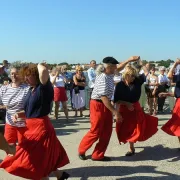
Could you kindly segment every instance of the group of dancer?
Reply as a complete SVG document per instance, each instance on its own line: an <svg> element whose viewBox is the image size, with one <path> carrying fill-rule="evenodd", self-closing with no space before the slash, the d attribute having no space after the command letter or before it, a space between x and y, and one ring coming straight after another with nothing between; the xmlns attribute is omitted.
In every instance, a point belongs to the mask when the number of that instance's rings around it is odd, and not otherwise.
<svg viewBox="0 0 180 180"><path fill-rule="evenodd" d="M40 63L39 65L31 64L24 66L19 69L15 68L11 70L12 83L5 88L0 90L0 95L2 103L6 106L7 110L5 132L4 137L0 133L0 148L6 151L7 156L0 165L0 168L4 168L8 172L14 175L29 179L38 180L46 180L52 172L56 176L58 180L68 179L69 173L57 170L70 162L65 150L57 138L53 127L48 116L50 112L54 92L52 84L50 81L48 70L45 64ZM86 152L96 141L97 143L91 157L93 161L111 161L110 157L104 156L112 134L113 116L116 122L116 132L120 144L129 142L130 148L125 156L131 156L135 154L135 150L134 143L147 140L155 134L158 130L158 118L144 113L139 103L141 92L141 86L146 80L148 72L145 66L142 65L143 73L139 74L135 68L131 66L125 66L129 63L139 61L140 56L133 56L126 61L120 64L114 57L107 57L103 59L103 63L97 67L96 73L96 77L90 101L90 119L91 127L80 143L78 150L78 155L81 160L87 160ZM169 71L168 78L172 79L176 84L175 92L176 102L171 119L161 129L171 135L180 137L180 99L180 74L173 74L177 65L180 64L180 60L177 60L171 70ZM115 71L120 71L124 69L121 81L117 83L114 91L114 83L113 79ZM166 93L162 93L161 96L173 96L173 94ZM114 103L110 102L114 93ZM23 84L26 81L30 88ZM15 93L10 97L10 92ZM10 153L14 156L9 156Z"/></svg>

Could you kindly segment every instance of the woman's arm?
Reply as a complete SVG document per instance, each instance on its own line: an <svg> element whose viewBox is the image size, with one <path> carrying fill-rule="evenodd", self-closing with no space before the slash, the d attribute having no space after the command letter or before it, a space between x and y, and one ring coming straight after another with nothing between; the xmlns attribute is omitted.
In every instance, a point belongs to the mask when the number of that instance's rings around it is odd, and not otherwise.
<svg viewBox="0 0 180 180"><path fill-rule="evenodd" d="M172 78L173 80L174 71L177 65L180 64L180 59L178 58L175 63L174 63L172 67L168 73L167 77L171 80Z"/></svg>
<svg viewBox="0 0 180 180"><path fill-rule="evenodd" d="M161 97L166 97L170 96L171 97L175 97L174 93L168 92L164 93L166 92L162 92L161 94L160 92L158 96Z"/></svg>
<svg viewBox="0 0 180 180"><path fill-rule="evenodd" d="M127 60L117 65L117 70L119 71L123 70L128 63L138 61L140 58L140 56L133 56L131 57Z"/></svg>
<svg viewBox="0 0 180 180"><path fill-rule="evenodd" d="M44 85L46 84L49 78L49 74L48 70L43 63L39 63L37 67L38 68L39 76L40 83Z"/></svg>
<svg viewBox="0 0 180 180"><path fill-rule="evenodd" d="M76 86L85 86L86 85L85 82L78 82L75 74L73 77L73 80Z"/></svg>
<svg viewBox="0 0 180 180"><path fill-rule="evenodd" d="M51 78L51 83L54 85L56 81L56 79L58 75L58 74L57 72L54 76L51 76L50 80Z"/></svg>

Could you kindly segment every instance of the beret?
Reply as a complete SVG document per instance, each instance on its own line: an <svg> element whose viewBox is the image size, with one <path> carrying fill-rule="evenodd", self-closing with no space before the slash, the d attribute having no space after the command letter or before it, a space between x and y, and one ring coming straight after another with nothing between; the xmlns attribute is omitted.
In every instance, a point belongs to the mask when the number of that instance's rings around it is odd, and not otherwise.
<svg viewBox="0 0 180 180"><path fill-rule="evenodd" d="M108 64L119 64L119 63L115 58L111 57L106 57L103 59L103 63Z"/></svg>

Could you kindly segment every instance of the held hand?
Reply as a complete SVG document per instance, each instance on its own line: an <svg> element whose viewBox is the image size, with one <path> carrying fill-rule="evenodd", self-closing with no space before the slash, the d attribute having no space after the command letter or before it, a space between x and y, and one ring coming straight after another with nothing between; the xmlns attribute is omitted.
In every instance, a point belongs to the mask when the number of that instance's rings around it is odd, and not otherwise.
<svg viewBox="0 0 180 180"><path fill-rule="evenodd" d="M17 123L18 118L18 114L16 113L13 117L12 115L12 119L14 123Z"/></svg>
<svg viewBox="0 0 180 180"><path fill-rule="evenodd" d="M113 114L115 114L115 119L117 123L119 123L123 121L123 119L119 112L117 111Z"/></svg>
<svg viewBox="0 0 180 180"><path fill-rule="evenodd" d="M127 60L130 62L134 62L139 60L140 58L140 56L132 56Z"/></svg>
<svg viewBox="0 0 180 180"><path fill-rule="evenodd" d="M127 108L131 111L135 110L134 109L133 104L132 103L128 103Z"/></svg>
<svg viewBox="0 0 180 180"><path fill-rule="evenodd" d="M163 93L159 93L158 96L161 97L166 97L166 94L162 92Z"/></svg>

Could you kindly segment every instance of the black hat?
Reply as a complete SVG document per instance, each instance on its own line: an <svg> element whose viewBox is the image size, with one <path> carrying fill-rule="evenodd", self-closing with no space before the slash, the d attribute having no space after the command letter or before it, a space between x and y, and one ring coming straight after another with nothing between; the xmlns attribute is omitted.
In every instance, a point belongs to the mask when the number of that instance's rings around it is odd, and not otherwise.
<svg viewBox="0 0 180 180"><path fill-rule="evenodd" d="M106 57L103 59L103 63L110 64L119 64L119 63L115 58L111 57Z"/></svg>

